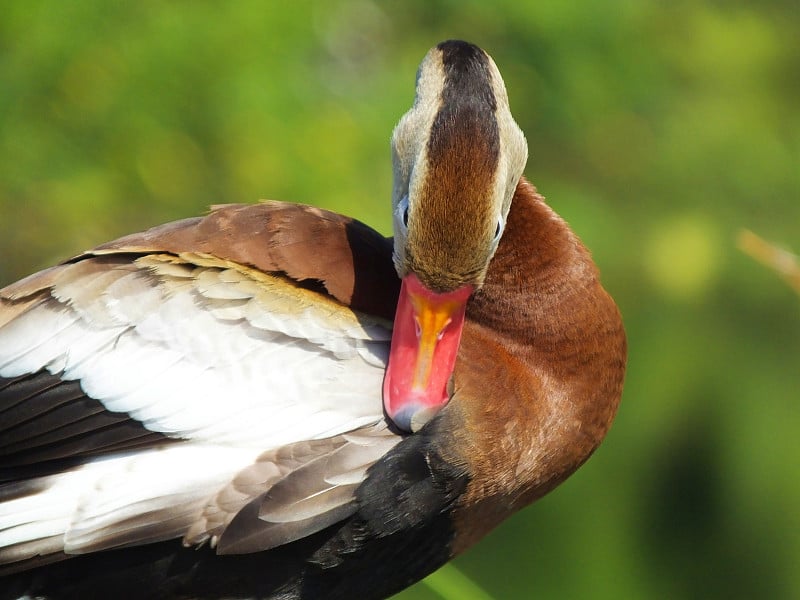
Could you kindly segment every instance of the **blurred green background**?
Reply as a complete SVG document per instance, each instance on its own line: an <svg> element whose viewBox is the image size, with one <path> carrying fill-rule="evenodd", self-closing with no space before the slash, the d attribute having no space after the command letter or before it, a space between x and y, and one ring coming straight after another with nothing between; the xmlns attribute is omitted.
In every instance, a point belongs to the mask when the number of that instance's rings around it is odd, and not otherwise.
<svg viewBox="0 0 800 600"><path fill-rule="evenodd" d="M411 104L416 66L430 46L454 36L476 42L492 54L505 77L513 110L532 147L527 174L590 247L625 317L630 343L629 372L621 411L608 439L586 466L551 495L514 517L444 572L398 596L404 600L470 597L468 591L442 592L462 574L495 599L562 598L800 598L800 301L779 278L735 249L735 233L745 226L782 245L800 249L800 6L796 1L729 2L585 1L451 1L207 2L35 1L4 1L0 18L0 285L118 235L205 211L210 204L276 198L314 204L354 215L388 235L391 178L388 139L394 123Z"/></svg>

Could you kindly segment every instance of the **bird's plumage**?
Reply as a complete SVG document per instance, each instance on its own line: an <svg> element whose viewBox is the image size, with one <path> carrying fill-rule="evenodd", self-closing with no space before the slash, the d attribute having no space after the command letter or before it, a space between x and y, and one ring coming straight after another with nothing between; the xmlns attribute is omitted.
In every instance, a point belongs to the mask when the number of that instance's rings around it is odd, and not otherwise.
<svg viewBox="0 0 800 600"><path fill-rule="evenodd" d="M625 337L617 309L599 282L598 272L580 241L520 174L526 158L525 140L511 117L499 72L484 51L463 42L444 42L427 54L417 80L417 102L394 131L394 242L351 219L313 208L276 202L214 207L208 216L168 224L106 244L0 290L0 582L0 597L235 598L383 598L418 580L477 541L504 518L552 489L582 464L602 440L617 410L625 366ZM459 336L442 407L385 414L381 402L385 369L402 369L391 334L398 295L422 313L442 298L465 298L466 318L454 325ZM410 280L420 285L403 297ZM421 366L413 386L428 373Z"/></svg>

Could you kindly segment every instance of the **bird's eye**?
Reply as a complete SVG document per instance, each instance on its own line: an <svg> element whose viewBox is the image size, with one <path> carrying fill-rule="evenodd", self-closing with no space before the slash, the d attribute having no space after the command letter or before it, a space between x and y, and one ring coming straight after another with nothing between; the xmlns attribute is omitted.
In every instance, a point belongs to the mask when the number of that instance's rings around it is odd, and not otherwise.
<svg viewBox="0 0 800 600"><path fill-rule="evenodd" d="M403 196L396 206L394 216L395 214L396 230L404 233L408 230L409 216L409 205L408 196Z"/></svg>
<svg viewBox="0 0 800 600"><path fill-rule="evenodd" d="M494 234L493 243L498 244L503 233L505 224L505 220L501 215L496 222L496 226Z"/></svg>

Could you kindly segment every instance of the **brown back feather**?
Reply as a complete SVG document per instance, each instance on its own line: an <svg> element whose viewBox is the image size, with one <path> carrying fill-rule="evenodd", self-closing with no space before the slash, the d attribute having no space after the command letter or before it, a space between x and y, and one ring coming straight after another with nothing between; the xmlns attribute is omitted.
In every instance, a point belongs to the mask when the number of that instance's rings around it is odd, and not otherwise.
<svg viewBox="0 0 800 600"><path fill-rule="evenodd" d="M400 284L391 262L392 242L359 221L309 206L273 201L249 205L223 205L214 207L209 215L169 223L101 245L85 254L103 254L109 252L157 252L206 254L217 258L242 264L266 272L283 274L311 289L321 286L336 299L356 310L392 320Z"/></svg>

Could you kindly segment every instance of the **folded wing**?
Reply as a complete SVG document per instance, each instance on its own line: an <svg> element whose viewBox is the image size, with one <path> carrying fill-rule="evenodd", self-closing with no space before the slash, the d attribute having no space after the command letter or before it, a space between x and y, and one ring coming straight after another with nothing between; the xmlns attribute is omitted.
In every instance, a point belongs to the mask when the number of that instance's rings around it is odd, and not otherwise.
<svg viewBox="0 0 800 600"><path fill-rule="evenodd" d="M353 297L367 298L365 282L318 281L313 275L313 246L334 235L354 238L350 224L324 220L326 213L273 203L246 207L222 207L204 219L184 221L120 240L0 291L0 563L15 571L30 562L181 537L186 544L212 543L223 553L255 552L306 536L353 513L353 492L369 467L400 439L385 427L379 398L391 327L383 318L352 310ZM263 233L250 241L272 244L270 252L240 246L236 257L219 250L232 218L242 219L245 210L248 223ZM342 243L353 263L353 243L366 243L381 252L390 252L378 234L356 233L357 242ZM309 235L289 237L292 218Z"/></svg>

